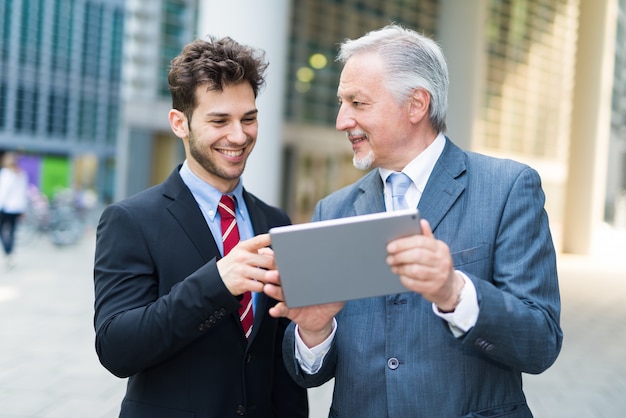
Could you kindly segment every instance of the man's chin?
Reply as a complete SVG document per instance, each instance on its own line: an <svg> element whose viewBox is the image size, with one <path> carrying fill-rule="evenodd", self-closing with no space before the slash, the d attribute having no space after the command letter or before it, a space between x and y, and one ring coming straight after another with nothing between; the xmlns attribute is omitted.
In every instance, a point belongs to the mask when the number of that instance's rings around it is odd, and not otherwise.
<svg viewBox="0 0 626 418"><path fill-rule="evenodd" d="M364 171L366 171L372 168L374 161L374 157L372 153L370 153L365 156L360 158L355 154L353 157L353 166L358 169Z"/></svg>

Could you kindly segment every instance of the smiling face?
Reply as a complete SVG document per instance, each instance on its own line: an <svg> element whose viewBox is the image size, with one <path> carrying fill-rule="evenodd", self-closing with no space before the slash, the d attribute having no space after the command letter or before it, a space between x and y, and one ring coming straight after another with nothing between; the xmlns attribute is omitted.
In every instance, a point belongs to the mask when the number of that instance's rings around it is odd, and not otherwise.
<svg viewBox="0 0 626 418"><path fill-rule="evenodd" d="M205 86L199 86L196 91L198 105L192 115L190 125L182 112L175 110L170 111L170 123L175 134L183 139L188 165L195 174L224 193L232 191L236 186L244 170L247 159L254 147L258 131L257 111L254 93L248 82L235 85L225 85L222 91L207 91Z"/></svg>
<svg viewBox="0 0 626 418"><path fill-rule="evenodd" d="M346 132L354 153L353 162L356 168L366 170L376 166L399 171L419 152L415 147L413 136L414 125L410 116L411 102L408 96L404 103L399 103L384 86L384 79L387 75L381 56L375 53L360 53L349 58L342 71L338 88L339 109L336 122L336 129Z"/></svg>

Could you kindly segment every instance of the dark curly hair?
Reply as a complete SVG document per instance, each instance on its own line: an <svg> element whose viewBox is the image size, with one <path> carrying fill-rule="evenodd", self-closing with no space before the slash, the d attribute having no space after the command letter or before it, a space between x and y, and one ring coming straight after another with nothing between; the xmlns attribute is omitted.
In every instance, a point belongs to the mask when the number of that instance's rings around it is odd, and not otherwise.
<svg viewBox="0 0 626 418"><path fill-rule="evenodd" d="M198 106L195 93L198 86L205 86L210 91L222 91L225 86L238 84L247 81L251 86L256 97L260 89L265 83L264 74L268 64L265 60L265 55L264 51L240 44L228 36L218 39L212 36L208 36L208 40L197 39L186 45L180 54L171 61L168 76L169 89L172 97L172 107L184 113L190 122L193 111Z"/></svg>

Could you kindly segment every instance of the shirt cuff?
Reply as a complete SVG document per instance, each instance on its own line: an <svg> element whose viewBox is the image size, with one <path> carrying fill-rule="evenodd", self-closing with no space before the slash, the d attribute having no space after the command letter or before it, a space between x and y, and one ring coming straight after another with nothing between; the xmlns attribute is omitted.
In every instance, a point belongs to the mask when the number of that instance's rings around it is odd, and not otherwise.
<svg viewBox="0 0 626 418"><path fill-rule="evenodd" d="M303 342L299 334L298 325L295 326L295 357L301 368L304 372L311 375L317 373L321 367L325 356L328 352L334 338L337 327L336 319L333 317L333 321L331 333L328 338L318 345L310 348Z"/></svg>
<svg viewBox="0 0 626 418"><path fill-rule="evenodd" d="M444 313L439 310L437 306L433 302L432 307L435 314L448 322L448 324L454 336L458 338L462 336L473 327L476 323L479 311L476 289L472 281L468 278L466 274L457 270L458 273L463 277L465 284L460 295L460 301L454 311L449 313Z"/></svg>

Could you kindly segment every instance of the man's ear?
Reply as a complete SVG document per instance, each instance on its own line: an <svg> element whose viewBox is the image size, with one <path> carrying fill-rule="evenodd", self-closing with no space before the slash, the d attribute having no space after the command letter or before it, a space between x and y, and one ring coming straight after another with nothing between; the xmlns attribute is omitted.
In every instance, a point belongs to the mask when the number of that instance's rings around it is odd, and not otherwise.
<svg viewBox="0 0 626 418"><path fill-rule="evenodd" d="M187 119L183 112L172 108L169 112L168 117L171 128L174 134L178 137L182 139L187 138L189 134L188 124Z"/></svg>
<svg viewBox="0 0 626 418"><path fill-rule="evenodd" d="M423 118L427 118L429 113L430 101L430 94L424 89L414 89L409 101L409 114L411 122L416 123L420 122Z"/></svg>

